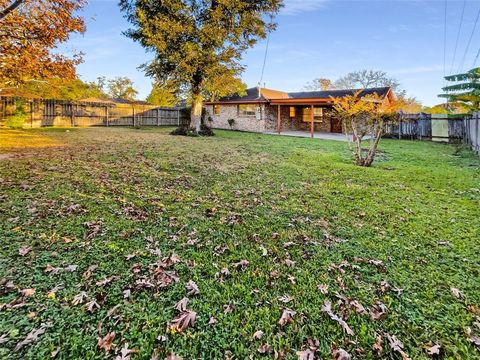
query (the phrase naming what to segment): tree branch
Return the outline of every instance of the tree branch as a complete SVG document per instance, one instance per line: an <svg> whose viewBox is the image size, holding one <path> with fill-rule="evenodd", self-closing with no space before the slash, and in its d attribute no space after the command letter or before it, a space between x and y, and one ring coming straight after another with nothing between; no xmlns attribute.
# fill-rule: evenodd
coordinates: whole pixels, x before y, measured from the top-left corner
<svg viewBox="0 0 480 360"><path fill-rule="evenodd" d="M22 4L24 0L15 0L8 6L5 9L1 10L0 11L0 20L1 20L6 17L9 13L13 12L16 8Z"/></svg>

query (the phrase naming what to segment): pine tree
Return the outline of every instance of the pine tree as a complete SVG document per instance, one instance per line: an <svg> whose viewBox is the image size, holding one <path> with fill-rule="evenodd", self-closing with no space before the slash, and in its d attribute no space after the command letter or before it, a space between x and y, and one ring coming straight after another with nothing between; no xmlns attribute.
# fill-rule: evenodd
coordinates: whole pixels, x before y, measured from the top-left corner
<svg viewBox="0 0 480 360"><path fill-rule="evenodd" d="M258 40L266 37L268 31L273 31L276 27L271 18L278 12L282 5L282 0L161 0L120 0L120 5L133 27L125 34L154 54L153 61L143 65L146 74L160 81L174 81L177 88L186 89L192 103L191 125L198 133L201 123L202 104L205 96L218 93L212 86L223 86L227 77L238 84L238 78L244 68L240 63L243 52L254 45Z"/></svg>
<svg viewBox="0 0 480 360"><path fill-rule="evenodd" d="M475 68L465 73L446 76L445 79L450 82L457 82L457 84L447 86L441 89L446 93L438 95L441 97L446 98L448 102L459 103L463 105L473 112L480 110L480 68Z"/></svg>

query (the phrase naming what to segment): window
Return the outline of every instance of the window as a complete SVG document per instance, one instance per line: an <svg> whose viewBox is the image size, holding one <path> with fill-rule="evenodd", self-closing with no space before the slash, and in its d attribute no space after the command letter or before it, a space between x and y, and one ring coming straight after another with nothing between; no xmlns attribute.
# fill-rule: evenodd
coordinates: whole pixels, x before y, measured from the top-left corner
<svg viewBox="0 0 480 360"><path fill-rule="evenodd" d="M322 122L323 120L323 108L319 107L314 107L314 122ZM303 108L303 119L301 119L305 122L311 122L311 107L305 107L307 108Z"/></svg>
<svg viewBox="0 0 480 360"><path fill-rule="evenodd" d="M213 111L214 115L220 115L220 105L213 105Z"/></svg>
<svg viewBox="0 0 480 360"><path fill-rule="evenodd" d="M241 104L239 105L238 106L238 115L241 116L256 116L256 106L253 104Z"/></svg>
<svg viewBox="0 0 480 360"><path fill-rule="evenodd" d="M289 109L289 114L290 118L294 118L295 116L295 107L291 106Z"/></svg>

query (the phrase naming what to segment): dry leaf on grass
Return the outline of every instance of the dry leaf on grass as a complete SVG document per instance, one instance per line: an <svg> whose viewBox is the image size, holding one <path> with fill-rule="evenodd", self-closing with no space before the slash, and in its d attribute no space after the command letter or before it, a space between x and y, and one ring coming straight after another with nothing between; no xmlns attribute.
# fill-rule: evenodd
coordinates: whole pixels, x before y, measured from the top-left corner
<svg viewBox="0 0 480 360"><path fill-rule="evenodd" d="M233 264L233 267L237 269L242 269L246 268L249 264L249 261L247 260L242 260L238 262Z"/></svg>
<svg viewBox="0 0 480 360"><path fill-rule="evenodd" d="M72 301L73 305L75 305L82 304L87 298L87 293L83 291L82 290L79 294L75 295Z"/></svg>
<svg viewBox="0 0 480 360"><path fill-rule="evenodd" d="M30 247L24 246L20 248L18 252L20 256L25 256L33 249Z"/></svg>
<svg viewBox="0 0 480 360"><path fill-rule="evenodd" d="M381 356L383 352L383 346L382 348L383 339L381 335L377 335L375 341L375 342L372 347L373 351L378 355L376 356Z"/></svg>
<svg viewBox="0 0 480 360"><path fill-rule="evenodd" d="M262 332L264 331L259 330L255 332L252 337L253 337L254 341L255 340L261 339L264 333Z"/></svg>
<svg viewBox="0 0 480 360"><path fill-rule="evenodd" d="M323 311L328 314L329 317L333 320L339 323L344 331L349 335L354 335L353 331L344 320L335 314L333 312L331 306L332 305L330 300L326 299L325 298L324 304L322 307L322 311Z"/></svg>
<svg viewBox="0 0 480 360"><path fill-rule="evenodd" d="M328 287L329 289L328 285L324 284L321 284L316 287L320 290L321 293L325 295L328 294Z"/></svg>
<svg viewBox="0 0 480 360"><path fill-rule="evenodd" d="M393 335L386 334L386 336L389 342L389 344L391 348L394 352L398 352L402 357L402 360L410 360L410 359L407 354L403 351L404 347L401 341L398 339Z"/></svg>
<svg viewBox="0 0 480 360"><path fill-rule="evenodd" d="M261 354L266 354L270 352L271 348L272 347L268 344L263 344L256 350Z"/></svg>
<svg viewBox="0 0 480 360"><path fill-rule="evenodd" d="M285 259L285 261L284 262L287 267L294 267L296 262L291 260L292 259Z"/></svg>
<svg viewBox="0 0 480 360"><path fill-rule="evenodd" d="M130 354L136 353L139 351L135 349L130 349L128 348L128 344L125 344L123 348L121 350L120 354L115 357L115 360L130 360L131 358Z"/></svg>
<svg viewBox="0 0 480 360"><path fill-rule="evenodd" d="M441 346L437 344L433 345L434 344L429 344L425 345L425 349L426 349L428 354L431 355L440 355L440 352Z"/></svg>
<svg viewBox="0 0 480 360"><path fill-rule="evenodd" d="M113 281L118 279L118 277L116 276L111 276L96 282L96 285L102 287L107 285Z"/></svg>
<svg viewBox="0 0 480 360"><path fill-rule="evenodd" d="M464 298L464 296L463 292L456 288L453 287L452 286L451 291L455 297L461 299L459 298Z"/></svg>
<svg viewBox="0 0 480 360"><path fill-rule="evenodd" d="M101 337L98 338L97 346L106 351L104 352L109 352L112 346L112 343L116 335L115 332L110 332L104 337L103 338Z"/></svg>
<svg viewBox="0 0 480 360"><path fill-rule="evenodd" d="M281 317L278 322L278 323L280 326L284 326L289 323L292 323L293 321L293 317L295 316L296 312L290 309L284 309L282 313Z"/></svg>
<svg viewBox="0 0 480 360"><path fill-rule="evenodd" d="M197 314L196 312L189 310L187 310L181 314L176 318L173 320L170 326L170 330L176 331L178 332L182 332L189 327L193 327L195 325Z"/></svg>
<svg viewBox="0 0 480 360"><path fill-rule="evenodd" d="M211 325L215 324L217 323L217 319L215 317L211 316L209 319L209 320L208 324Z"/></svg>
<svg viewBox="0 0 480 360"><path fill-rule="evenodd" d="M174 353L172 352L170 352L166 355L165 360L183 360L183 358L179 356L178 356Z"/></svg>
<svg viewBox="0 0 480 360"><path fill-rule="evenodd" d="M28 289L24 289L19 292L23 295L21 296L28 297L33 296L35 294L36 290L32 288L26 288Z"/></svg>
<svg viewBox="0 0 480 360"><path fill-rule="evenodd" d="M188 293L187 294L191 296L197 295L200 293L199 289L197 285L194 281L190 280L185 286L188 291Z"/></svg>
<svg viewBox="0 0 480 360"><path fill-rule="evenodd" d="M371 316L372 320L381 320L385 318L387 313L387 309L386 305L380 302L378 302L374 305L373 305L369 312L370 316Z"/></svg>
<svg viewBox="0 0 480 360"><path fill-rule="evenodd" d="M297 351L296 354L298 356L298 360L314 360L315 356L315 351L311 349L307 349L302 351Z"/></svg>
<svg viewBox="0 0 480 360"><path fill-rule="evenodd" d="M33 330L28 333L24 340L20 341L16 346L14 350L14 351L18 351L25 346L37 341L39 337L45 333L47 328L53 326L49 323L45 324L41 324L40 328L36 329Z"/></svg>
<svg viewBox="0 0 480 360"><path fill-rule="evenodd" d="M99 309L100 307L100 305L95 301L97 300L93 300L85 304L85 306L86 310L92 313L95 309Z"/></svg>
<svg viewBox="0 0 480 360"><path fill-rule="evenodd" d="M294 298L291 296L287 294L285 294L277 299L280 299L278 300L284 303L288 303L292 301Z"/></svg>
<svg viewBox="0 0 480 360"><path fill-rule="evenodd" d="M337 348L335 343L333 344L332 345L332 353L333 359L338 360L350 360L352 359L351 356L348 352L343 349L339 348Z"/></svg>
<svg viewBox="0 0 480 360"><path fill-rule="evenodd" d="M185 297L178 302L177 301L176 305L173 307L180 312L183 312L187 310L187 306L189 301L189 299Z"/></svg>

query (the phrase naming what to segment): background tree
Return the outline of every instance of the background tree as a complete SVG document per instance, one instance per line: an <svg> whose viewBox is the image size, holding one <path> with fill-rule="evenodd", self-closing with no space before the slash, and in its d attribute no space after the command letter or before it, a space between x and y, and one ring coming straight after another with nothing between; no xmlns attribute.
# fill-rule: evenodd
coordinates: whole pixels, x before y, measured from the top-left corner
<svg viewBox="0 0 480 360"><path fill-rule="evenodd" d="M362 89L376 87L392 87L395 93L399 91L399 83L396 79L388 77L387 73L383 71L377 70L360 70L349 73L335 81L334 85L336 89Z"/></svg>
<svg viewBox="0 0 480 360"><path fill-rule="evenodd" d="M67 41L71 33L83 33L85 29L83 18L77 15L77 11L85 4L85 0L30 0L24 2L18 7L0 19L0 87L11 86L16 86L32 79L47 79L59 76L65 79L72 79L76 77L75 66L81 62L81 54L76 54L71 58L61 54L51 52L61 43ZM6 9L11 3L6 0L0 0L0 9Z"/></svg>
<svg viewBox="0 0 480 360"><path fill-rule="evenodd" d="M167 83L156 82L152 84L152 89L146 100L150 104L161 106L175 106L177 102L177 95L176 97L177 90L171 83L167 82Z"/></svg>
<svg viewBox="0 0 480 360"><path fill-rule="evenodd" d="M254 1L236 0L223 1L215 0L145 0L141 1L131 0L120 0L120 5L133 27L125 34L154 53L154 59L143 66L147 75L163 80L173 80L177 87L186 89L192 104L191 125L197 133L200 129L203 98L207 91L214 93L213 85L218 78L234 80L244 69L240 62L243 52L254 45L258 39L266 37L268 31L274 30L275 26L271 21L282 5L282 0L258 0Z"/></svg>
<svg viewBox="0 0 480 360"><path fill-rule="evenodd" d="M399 109L404 105L402 99L394 99L387 101L377 95L373 95L361 96L362 91L357 91L355 94L342 97L333 98L334 106L335 111L342 120L344 130L346 134L352 134L351 138L347 135L354 159L355 163L360 166L371 166L375 158L379 142L384 133L386 124L396 122L400 119ZM368 146L364 147L364 139L368 138Z"/></svg>
<svg viewBox="0 0 480 360"><path fill-rule="evenodd" d="M72 80L68 79L52 78L52 79L40 81L34 81L28 82L19 86L18 89L22 92L46 99L77 100L93 97L98 98L103 98L108 96L99 85L97 82L85 82L79 79L74 79Z"/></svg>
<svg viewBox="0 0 480 360"><path fill-rule="evenodd" d="M3 1L0 5L3 7L0 7L0 20L7 16L8 14L12 12L24 2L24 0L15 0L10 3Z"/></svg>
<svg viewBox="0 0 480 360"><path fill-rule="evenodd" d="M447 86L442 89L445 93L439 95L439 97L446 98L448 102L454 102L462 104L465 107L471 112L478 111L480 110L480 68L475 68L465 73L447 76L444 78L450 82L457 82L457 84Z"/></svg>
<svg viewBox="0 0 480 360"><path fill-rule="evenodd" d="M330 90L334 89L334 85L330 79L322 78L318 78L311 81L304 86L304 90L309 91L316 91L321 90L323 91Z"/></svg>
<svg viewBox="0 0 480 360"><path fill-rule="evenodd" d="M108 95L113 98L118 98L128 100L135 100L138 91L134 88L134 84L132 80L127 77L115 77L115 78L107 80L106 86L108 90Z"/></svg>

